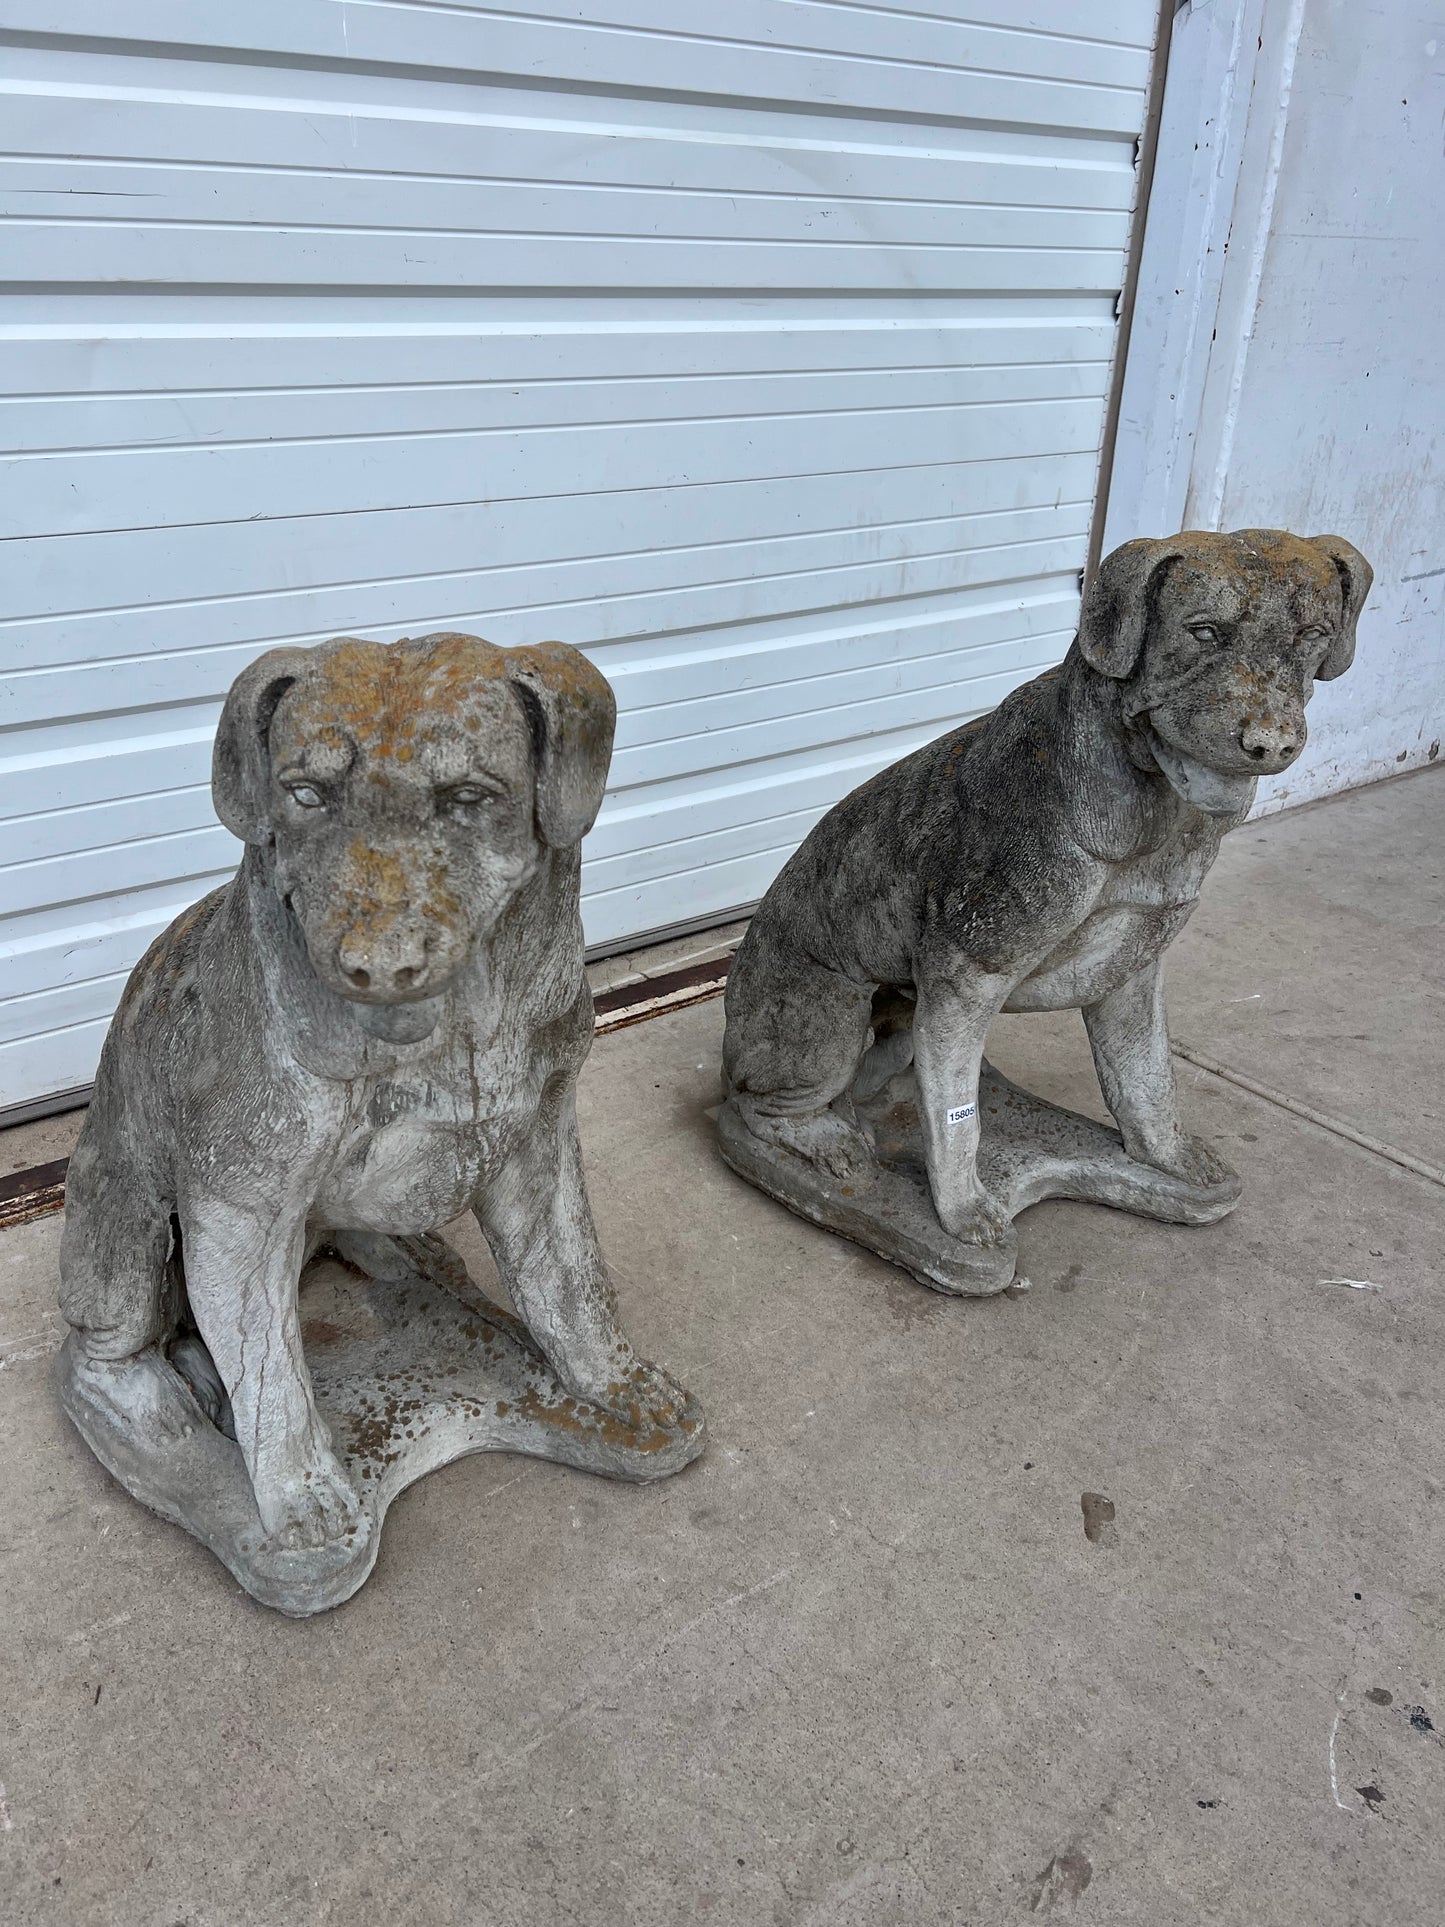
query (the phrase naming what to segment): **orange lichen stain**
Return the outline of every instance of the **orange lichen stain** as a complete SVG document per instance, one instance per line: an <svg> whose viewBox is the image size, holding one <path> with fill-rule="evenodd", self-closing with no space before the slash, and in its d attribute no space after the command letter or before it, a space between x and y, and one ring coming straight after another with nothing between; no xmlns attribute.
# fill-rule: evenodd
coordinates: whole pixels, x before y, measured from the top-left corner
<svg viewBox="0 0 1445 1927"><path fill-rule="evenodd" d="M373 759L410 761L418 728L440 712L461 713L481 687L506 677L516 652L505 651L479 637L447 632L418 641L404 640L390 646L340 637L319 660L298 689L290 716L301 735L319 737L324 730L343 752L348 738L360 745Z"/></svg>
<svg viewBox="0 0 1445 1927"><path fill-rule="evenodd" d="M179 940L188 934L200 920L207 907L207 900L203 899L191 906L178 917L171 927L172 938Z"/></svg>
<svg viewBox="0 0 1445 1927"><path fill-rule="evenodd" d="M395 853L376 850L360 838L354 838L346 852L337 880L337 888L328 919L339 935L373 941L381 939L410 909L409 874L406 866Z"/></svg>
<svg viewBox="0 0 1445 1927"><path fill-rule="evenodd" d="M335 939L374 943L383 939L399 924L417 916L444 930L456 929L463 916L462 905L450 887L445 859L435 857L420 874L396 852L376 849L360 838L353 838L339 868L335 898L328 907L327 922Z"/></svg>
<svg viewBox="0 0 1445 1927"><path fill-rule="evenodd" d="M579 1436L593 1436L612 1446L644 1454L652 1454L663 1450L680 1436L695 1432L698 1421L684 1417L673 1427L658 1426L634 1404L629 1410L630 1423L615 1413L566 1396L555 1404L544 1403L534 1387L529 1387L519 1406L521 1415L556 1430Z"/></svg>

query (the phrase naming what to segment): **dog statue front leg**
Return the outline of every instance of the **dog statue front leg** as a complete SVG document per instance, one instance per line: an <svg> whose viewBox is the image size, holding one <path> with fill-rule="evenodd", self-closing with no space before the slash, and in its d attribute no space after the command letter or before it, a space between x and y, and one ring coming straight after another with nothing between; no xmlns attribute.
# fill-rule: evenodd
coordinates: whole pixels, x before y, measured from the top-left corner
<svg viewBox="0 0 1445 1927"><path fill-rule="evenodd" d="M1237 1173L1202 1140L1185 1132L1180 1120L1164 999L1162 959L1154 959L1096 1004L1082 1010L1102 1093L1132 1158L1191 1184L1207 1187L1237 1181Z"/></svg>
<svg viewBox="0 0 1445 1927"><path fill-rule="evenodd" d="M269 1537L288 1548L313 1547L337 1541L357 1528L362 1514L354 1488L331 1448L328 1430L316 1411L301 1339L297 1303L299 1276L306 1250L305 1214L267 1216L212 1196L193 1196L181 1205L182 1247L187 1294L198 1327L230 1397L236 1437L247 1468L261 1521Z"/></svg>
<svg viewBox="0 0 1445 1927"><path fill-rule="evenodd" d="M919 1110L930 1186L936 1213L945 1230L962 1242L982 1246L1002 1244L1010 1235L1010 1219L978 1180L977 1163L980 1129L978 1101L980 1071L988 1028L1013 987L1014 979L953 969L920 981L913 1030L913 1053L919 1088Z"/></svg>
<svg viewBox="0 0 1445 1927"><path fill-rule="evenodd" d="M475 1208L503 1282L515 1306L560 1379L573 1395L611 1412L636 1429L673 1426L683 1414L687 1394L662 1369L640 1358L617 1323L615 1295L602 1258L586 1192L572 1090L567 1091L507 1159L489 1172Z"/></svg>

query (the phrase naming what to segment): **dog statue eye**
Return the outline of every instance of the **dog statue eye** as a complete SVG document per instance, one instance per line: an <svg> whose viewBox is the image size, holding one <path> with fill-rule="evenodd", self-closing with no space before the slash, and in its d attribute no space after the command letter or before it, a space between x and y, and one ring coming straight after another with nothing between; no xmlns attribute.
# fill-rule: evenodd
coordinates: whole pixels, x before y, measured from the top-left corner
<svg viewBox="0 0 1445 1927"><path fill-rule="evenodd" d="M1217 629L1212 625L1205 623L1189 625L1189 633L1199 641L1207 643L1217 642L1219 638Z"/></svg>
<svg viewBox="0 0 1445 1927"><path fill-rule="evenodd" d="M1303 641L1315 641L1323 638L1329 633L1327 629L1319 625L1311 625L1299 631L1297 639Z"/></svg>
<svg viewBox="0 0 1445 1927"><path fill-rule="evenodd" d="M324 808L324 798L315 787L307 784L297 784L289 787L289 794L296 803L306 809Z"/></svg>
<svg viewBox="0 0 1445 1927"><path fill-rule="evenodd" d="M448 790L442 794L441 800L444 806L473 806L492 801L494 793L483 786L472 784L463 784Z"/></svg>

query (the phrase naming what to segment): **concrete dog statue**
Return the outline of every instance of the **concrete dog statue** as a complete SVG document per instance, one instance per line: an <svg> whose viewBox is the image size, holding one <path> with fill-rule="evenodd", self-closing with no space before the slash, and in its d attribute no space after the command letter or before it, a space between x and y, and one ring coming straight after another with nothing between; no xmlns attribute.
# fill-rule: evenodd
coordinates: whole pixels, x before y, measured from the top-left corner
<svg viewBox="0 0 1445 1927"><path fill-rule="evenodd" d="M803 1214L842 1231L946 1290L996 1291L1013 1277L1014 1213L1045 1195L1088 1197L1188 1223L1224 1215L1240 1192L1236 1174L1179 1120L1162 991L1162 955L1188 919L1224 835L1247 815L1259 776L1284 771L1302 751L1312 682L1346 671L1373 572L1346 540L1250 530L1130 541L1104 559L1085 597L1078 635L1063 664L1015 691L996 710L914 753L855 790L821 820L769 889L737 954L727 987L722 1146L729 1163ZM986 1032L998 1012L1081 1008L1105 1099L1123 1138L1017 1091L983 1062ZM911 1115L865 1112L912 1061Z"/></svg>
<svg viewBox="0 0 1445 1927"><path fill-rule="evenodd" d="M616 714L609 685L581 654L560 644L505 650L468 635L440 634L387 646L347 639L264 654L231 687L216 740L212 789L219 818L247 845L237 877L172 924L133 972L104 1049L92 1104L69 1171L60 1302L73 1329L59 1366L65 1405L98 1455L139 1497L204 1537L256 1595L297 1613L333 1603L362 1582L376 1553L380 1490L460 1452L500 1445L634 1478L670 1472L702 1447L701 1415L678 1385L636 1355L619 1327L584 1188L573 1093L594 1030L579 920L579 844L603 798ZM354 1357L330 1425L318 1411L298 1314L298 1276L323 1246L401 1300L372 1306L373 1318L412 1330L424 1291L440 1359L386 1352L392 1391L379 1392ZM430 1234L473 1207L522 1322L478 1296L451 1249ZM449 1324L461 1317L490 1360L490 1378ZM417 1411L389 1412L404 1378ZM354 1433L349 1470L330 1433ZM415 1392L431 1368L454 1385Z"/></svg>

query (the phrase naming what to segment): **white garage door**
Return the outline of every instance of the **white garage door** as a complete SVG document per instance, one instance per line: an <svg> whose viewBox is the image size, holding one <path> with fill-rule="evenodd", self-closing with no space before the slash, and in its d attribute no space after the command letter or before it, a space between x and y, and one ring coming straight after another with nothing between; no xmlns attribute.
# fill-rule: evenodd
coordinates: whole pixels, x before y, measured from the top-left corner
<svg viewBox="0 0 1445 1927"><path fill-rule="evenodd" d="M1090 517L1156 0L723 0L539 0L518 9L406 0L4 0L7 432L0 775L0 1106L86 1084L124 975L159 928L229 871L237 851L208 806L209 741L228 682L274 643L467 627L506 644L552 636L583 645L614 682L622 711L609 800L588 846L586 918L593 945L721 916L756 899L820 811L876 768L1000 696L1067 646Z"/></svg>

